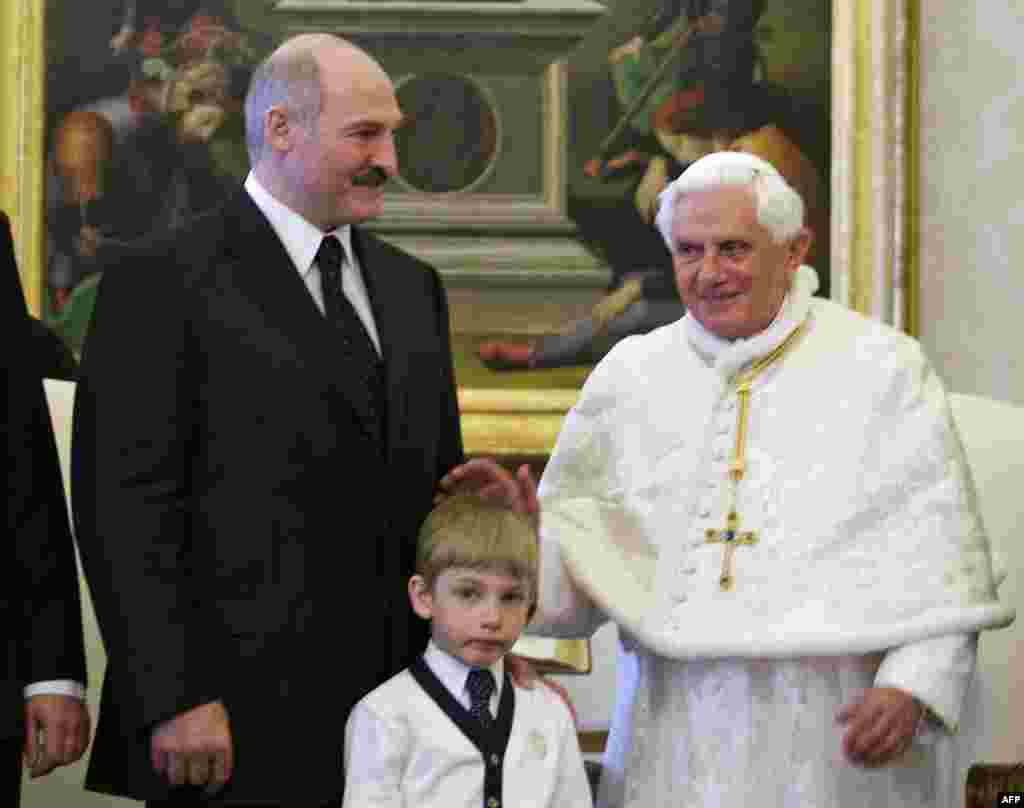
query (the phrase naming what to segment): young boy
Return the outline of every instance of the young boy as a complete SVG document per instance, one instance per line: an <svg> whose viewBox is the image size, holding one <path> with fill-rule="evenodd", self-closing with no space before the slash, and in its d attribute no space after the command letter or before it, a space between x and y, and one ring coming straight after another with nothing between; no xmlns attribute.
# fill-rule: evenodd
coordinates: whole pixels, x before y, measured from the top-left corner
<svg viewBox="0 0 1024 808"><path fill-rule="evenodd" d="M345 729L345 808L389 805L422 808L545 808L591 808L592 800L571 715L565 703L547 686L526 690L514 685L504 670L503 658L519 636L532 611L537 592L537 539L525 518L501 505L489 503L473 495L459 494L444 501L430 515L420 531L415 574L408 583L413 611L431 622L431 641L422 658L366 696L353 709Z"/></svg>

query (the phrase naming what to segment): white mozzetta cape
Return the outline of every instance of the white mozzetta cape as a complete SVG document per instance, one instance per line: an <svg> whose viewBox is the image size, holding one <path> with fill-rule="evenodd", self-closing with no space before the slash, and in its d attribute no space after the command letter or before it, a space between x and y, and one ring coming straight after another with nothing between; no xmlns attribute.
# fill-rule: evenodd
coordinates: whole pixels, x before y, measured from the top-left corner
<svg viewBox="0 0 1024 808"><path fill-rule="evenodd" d="M655 654L671 658L771 658L868 653L939 636L1004 626L1013 620L1013 610L998 602L988 546L963 453L941 383L913 339L828 301L811 297L818 283L812 268L801 267L777 321L759 335L727 346L688 317L643 336L623 340L595 369L564 426L541 484L543 542L559 544L566 570L545 553L539 630L576 636L611 618ZM791 351L754 381L749 417L746 472L736 494L741 530L755 530L758 544L735 548L733 590L719 589L723 545L704 543L705 529L724 527L729 466L735 441L737 397L731 383L736 372L770 351L804 320L807 328Z"/></svg>

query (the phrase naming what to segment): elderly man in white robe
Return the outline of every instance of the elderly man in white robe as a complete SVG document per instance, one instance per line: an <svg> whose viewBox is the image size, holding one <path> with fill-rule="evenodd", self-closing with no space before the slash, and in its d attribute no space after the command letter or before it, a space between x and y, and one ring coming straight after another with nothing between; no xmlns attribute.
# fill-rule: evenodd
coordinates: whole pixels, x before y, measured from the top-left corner
<svg viewBox="0 0 1024 808"><path fill-rule="evenodd" d="M636 677L619 692L601 803L654 808L760 805L776 808L919 808L958 805L948 747L974 666L978 631L1012 622L1014 612L998 602L987 540L942 385L915 340L826 300L815 298L816 274L802 263L811 242L800 198L768 163L748 154L718 153L695 162L662 193L657 222L673 256L677 285L689 313L675 323L619 343L594 370L567 419L540 485L542 592L536 631L582 637L610 619L638 660ZM474 460L451 474L447 485L476 479L498 492L518 486L520 508L537 509L528 475L498 482L492 463Z"/></svg>

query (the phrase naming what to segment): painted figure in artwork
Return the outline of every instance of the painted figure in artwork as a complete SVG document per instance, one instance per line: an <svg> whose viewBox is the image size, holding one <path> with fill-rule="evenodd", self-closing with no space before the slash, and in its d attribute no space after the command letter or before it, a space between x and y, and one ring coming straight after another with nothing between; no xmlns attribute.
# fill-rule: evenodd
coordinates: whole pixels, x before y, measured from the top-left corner
<svg viewBox="0 0 1024 808"><path fill-rule="evenodd" d="M692 162L715 151L736 150L758 155L776 167L806 200L809 225L816 235L809 261L827 277L829 242L827 185L822 171L809 156L800 134L816 111L809 111L792 92L767 78L759 41L772 34L760 24L766 0L662 0L642 30L609 52L610 72L622 115L583 170L587 176L601 181L633 177L628 198L614 212L577 203L572 211L582 239L605 257L613 275L608 293L585 318L569 324L559 333L528 343L491 342L479 346L479 358L494 370L549 367L596 362L619 340L631 334L647 332L680 318L686 312L676 293L669 256L653 226L657 195Z"/></svg>
<svg viewBox="0 0 1024 808"><path fill-rule="evenodd" d="M240 128L240 105L255 53L232 19L207 11L208 3L146 3L126 2L120 26L104 47L109 58L124 68L122 91L81 101L58 118L52 133L47 179L47 281L50 308L56 325L73 344L78 343L87 321L97 276L116 262L125 250L222 202L227 197L234 175L245 170L244 158L236 167L225 135ZM73 295L82 300L69 308Z"/></svg>

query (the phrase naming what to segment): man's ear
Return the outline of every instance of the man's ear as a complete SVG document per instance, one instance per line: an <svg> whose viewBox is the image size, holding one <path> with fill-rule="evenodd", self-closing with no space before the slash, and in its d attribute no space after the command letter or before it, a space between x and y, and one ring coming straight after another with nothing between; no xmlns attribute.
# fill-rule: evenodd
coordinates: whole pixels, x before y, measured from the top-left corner
<svg viewBox="0 0 1024 808"><path fill-rule="evenodd" d="M789 252L787 263L793 272L804 263L807 255L813 242L813 231L804 226L789 242L788 248Z"/></svg>
<svg viewBox="0 0 1024 808"><path fill-rule="evenodd" d="M432 619L433 613L433 594L430 587L422 576L417 574L410 578L408 586L408 590L410 601L412 608L417 615L422 618L428 620Z"/></svg>
<svg viewBox="0 0 1024 808"><path fill-rule="evenodd" d="M290 151L295 133L294 128L286 112L278 107L271 107L266 114L264 122L264 140L269 147L279 152L285 152Z"/></svg>

